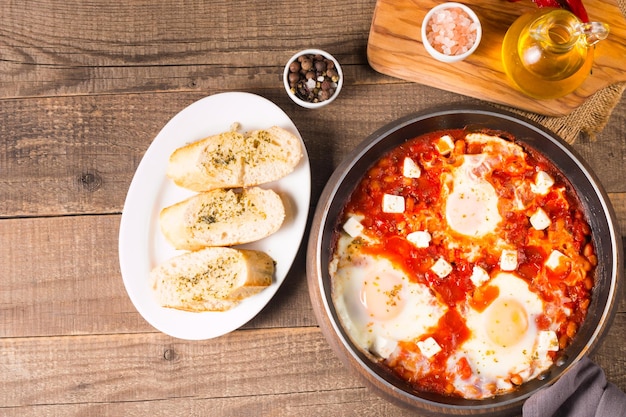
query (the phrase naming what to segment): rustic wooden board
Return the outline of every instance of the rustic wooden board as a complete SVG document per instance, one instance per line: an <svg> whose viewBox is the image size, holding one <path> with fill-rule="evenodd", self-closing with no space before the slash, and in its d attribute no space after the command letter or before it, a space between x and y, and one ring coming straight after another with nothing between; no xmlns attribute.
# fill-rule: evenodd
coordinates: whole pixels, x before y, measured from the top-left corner
<svg viewBox="0 0 626 417"><path fill-rule="evenodd" d="M512 87L508 82L500 60L502 40L510 24L523 13L536 10L536 6L529 0L523 0L514 3L507 0L474 0L468 3L480 18L483 28L483 39L477 51L469 58L462 62L451 64L442 63L429 56L422 44L420 30L422 20L429 9L442 2L433 0L377 0L370 30L367 51L369 63L378 72L395 77L424 84L473 97L551 116L565 116L582 104L592 94L609 85L626 79L626 22L615 0L587 0L585 4L591 20L608 23L610 27L610 37L596 45L593 72L578 90L560 99L538 100L526 96Z"/></svg>

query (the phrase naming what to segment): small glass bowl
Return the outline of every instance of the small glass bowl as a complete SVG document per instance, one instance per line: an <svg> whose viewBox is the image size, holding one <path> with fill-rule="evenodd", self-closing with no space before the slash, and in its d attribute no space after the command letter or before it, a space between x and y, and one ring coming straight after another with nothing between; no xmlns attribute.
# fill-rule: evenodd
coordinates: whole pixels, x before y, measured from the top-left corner
<svg viewBox="0 0 626 417"><path fill-rule="evenodd" d="M482 27L479 19L475 12L464 4L453 2L446 2L432 8L426 15L421 26L421 36L424 47L431 56L439 61L449 63L461 61L472 55L479 45L482 37ZM451 8L459 8L466 12L470 18L476 25L476 38L472 47L467 51L461 54L453 55L449 55L441 52L434 48L429 42L427 38L427 29L429 21L436 12Z"/></svg>
<svg viewBox="0 0 626 417"><path fill-rule="evenodd" d="M340 64L332 55L325 51L318 49L305 49L295 54L288 60L283 73L283 81L285 89L289 97L297 104L303 107L311 109L319 108L329 104L337 98L342 88L344 76ZM327 100L319 101L308 101L298 96L292 89L289 82L290 66L292 62L297 61L299 57L304 55L320 55L328 60L333 61L338 77L334 91Z"/></svg>

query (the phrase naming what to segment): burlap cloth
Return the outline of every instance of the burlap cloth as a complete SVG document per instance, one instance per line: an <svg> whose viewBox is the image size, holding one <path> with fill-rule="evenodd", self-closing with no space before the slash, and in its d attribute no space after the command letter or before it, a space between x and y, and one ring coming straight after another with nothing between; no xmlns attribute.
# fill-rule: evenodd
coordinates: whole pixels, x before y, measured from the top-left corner
<svg viewBox="0 0 626 417"><path fill-rule="evenodd" d="M570 144L576 141L581 133L587 135L593 140L596 134L602 131L606 125L614 108L619 102L623 93L626 88L626 82L620 82L611 85L597 92L591 96L581 105L568 115L557 117L546 116L524 111L517 109L507 108L507 110L515 112L524 116L544 126L558 135ZM626 15L626 0L617 0L622 14Z"/></svg>

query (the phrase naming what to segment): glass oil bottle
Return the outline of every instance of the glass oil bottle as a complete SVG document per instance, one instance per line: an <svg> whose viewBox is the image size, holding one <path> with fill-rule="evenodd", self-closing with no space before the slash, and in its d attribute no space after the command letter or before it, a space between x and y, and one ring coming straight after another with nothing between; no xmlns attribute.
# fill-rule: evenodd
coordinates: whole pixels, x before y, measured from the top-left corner
<svg viewBox="0 0 626 417"><path fill-rule="evenodd" d="M609 30L608 25L598 22L583 23L572 13L564 9L542 8L536 12L523 15L512 24L504 37L502 49L502 60L505 72L513 85L528 96L539 99L550 99L562 97L572 92L582 84L591 72L594 56L593 45L608 36Z"/></svg>

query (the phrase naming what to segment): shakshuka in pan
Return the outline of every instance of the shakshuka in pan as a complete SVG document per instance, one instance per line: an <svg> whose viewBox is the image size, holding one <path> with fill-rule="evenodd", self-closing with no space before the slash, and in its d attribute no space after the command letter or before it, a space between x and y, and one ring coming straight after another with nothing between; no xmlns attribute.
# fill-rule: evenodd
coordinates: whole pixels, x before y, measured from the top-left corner
<svg viewBox="0 0 626 417"><path fill-rule="evenodd" d="M517 143L508 133L458 129L433 132L408 140L380 157L361 179L343 208L334 236L330 269L333 302L340 321L353 343L369 352L417 390L470 399L483 399L510 392L550 368L558 353L570 344L586 315L594 282L594 272L597 262L590 229L580 203L567 179L549 160Z"/></svg>

